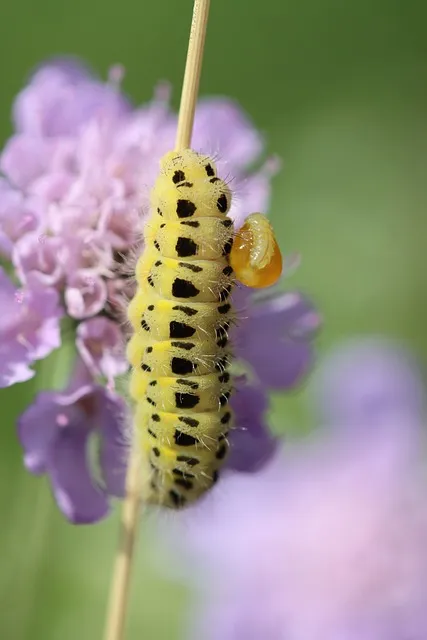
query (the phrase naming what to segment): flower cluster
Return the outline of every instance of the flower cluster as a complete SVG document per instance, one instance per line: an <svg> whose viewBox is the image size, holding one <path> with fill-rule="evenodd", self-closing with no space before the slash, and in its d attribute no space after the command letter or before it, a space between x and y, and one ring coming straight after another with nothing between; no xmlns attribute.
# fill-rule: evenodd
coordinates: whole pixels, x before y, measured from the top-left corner
<svg viewBox="0 0 427 640"><path fill-rule="evenodd" d="M191 637L209 640L311 640L315 638L333 640L421 640L427 636L427 511L424 428L426 417L426 394L414 365L401 350L388 343L369 340L345 347L324 364L317 381L317 412L320 419L328 418L328 427L306 441L288 445L257 474L250 476L234 476L224 480L222 490L210 496L197 512L182 515L192 520L180 532L188 548L185 566L201 568L205 611Z"/></svg>
<svg viewBox="0 0 427 640"><path fill-rule="evenodd" d="M121 268L135 251L147 211L149 190L157 175L159 158L173 146L177 118L168 105L168 87L159 86L151 103L135 109L120 90L121 68L112 68L108 82L101 82L76 61L59 60L40 67L16 99L13 111L15 131L0 154L0 256L12 263L16 284L4 271L0 271L0 299L3 303L0 321L0 387L6 387L29 379L35 374L31 366L61 345L60 321L67 317L72 328L78 357L69 386L61 393L41 393L20 419L19 432L27 468L34 473L49 473L59 506L72 522L92 522L108 512L108 496L121 494L125 458L123 444L123 401L114 390L114 378L126 372L122 307L124 297L132 294L133 284ZM240 430L235 433L236 445L229 464L240 469L254 469L273 452L274 442L263 424L268 386L279 389L293 387L307 370L311 359L311 336L319 321L309 302L296 292L257 304L248 291L240 291L238 303L244 317L234 336L238 356L246 360L254 375L234 398ZM219 156L218 166L224 175L233 177L236 198L230 214L239 226L250 211L267 209L273 165L268 159L258 170L249 169L260 159L264 141L235 103L227 99L207 99L199 102L192 141L196 149ZM101 438L101 484L86 464L89 436L95 433Z"/></svg>

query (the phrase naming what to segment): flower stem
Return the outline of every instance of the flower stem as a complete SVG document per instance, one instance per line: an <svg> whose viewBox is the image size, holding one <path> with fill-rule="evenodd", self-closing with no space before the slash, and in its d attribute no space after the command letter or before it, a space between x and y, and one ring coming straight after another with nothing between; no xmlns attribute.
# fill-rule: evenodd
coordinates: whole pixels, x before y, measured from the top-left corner
<svg viewBox="0 0 427 640"><path fill-rule="evenodd" d="M209 11L210 0L195 0L194 4L193 15L185 70L180 105L175 149L178 150L190 147L194 118L199 86L206 34Z"/></svg>
<svg viewBox="0 0 427 640"><path fill-rule="evenodd" d="M110 598L104 636L105 640L121 640L124 636L127 604L129 596L130 575L134 554L135 541L140 510L141 506L140 491L141 482L140 475L139 453L134 445L131 451L126 483L126 497L123 505L119 543L116 555L111 586Z"/></svg>

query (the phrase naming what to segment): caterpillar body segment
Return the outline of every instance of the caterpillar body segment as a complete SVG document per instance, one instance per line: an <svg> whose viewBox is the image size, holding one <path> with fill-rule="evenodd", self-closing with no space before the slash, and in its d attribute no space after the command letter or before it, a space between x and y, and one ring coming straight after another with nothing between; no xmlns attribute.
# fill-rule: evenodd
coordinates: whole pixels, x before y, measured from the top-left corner
<svg viewBox="0 0 427 640"><path fill-rule="evenodd" d="M182 260L188 257L194 258L197 254L197 259L204 260L219 260L230 253L233 237L232 220L226 217L211 217L178 221L174 220L165 220L160 216L155 216L147 223L146 236L147 243L152 245L162 257ZM186 234L189 226L192 230L191 238ZM211 237L215 240L210 242Z"/></svg>
<svg viewBox="0 0 427 640"><path fill-rule="evenodd" d="M227 435L232 424L232 414L228 402L232 391L228 369L232 356L228 339L228 331L235 318L229 298L234 284L233 270L229 263L234 231L232 220L226 216L231 202L231 195L226 183L217 176L215 165L210 159L191 150L170 152L161 160L161 173L151 193L151 215L144 232L145 249L136 266L137 293L128 308L128 317L134 331L126 352L132 367L130 393L136 404L135 421L143 471L142 497L144 501L179 509L197 498L215 483L228 450Z"/></svg>
<svg viewBox="0 0 427 640"><path fill-rule="evenodd" d="M140 287L128 308L128 318L135 332L139 333L142 328L154 340L165 340L171 337L179 339L190 338L201 340L208 338L217 338L217 333L223 329L228 330L229 326L235 322L235 316L230 302L226 301L221 306L216 302L207 303L197 306L170 300L163 299L153 294L148 303L145 291Z"/></svg>
<svg viewBox="0 0 427 640"><path fill-rule="evenodd" d="M161 298L169 300L171 299L184 302L190 300L197 302L208 302L225 301L231 293L233 271L225 257L219 260L179 260L172 258L165 258L153 255L152 251L148 251L138 263L136 270L136 278L146 296L151 294L149 287Z"/></svg>

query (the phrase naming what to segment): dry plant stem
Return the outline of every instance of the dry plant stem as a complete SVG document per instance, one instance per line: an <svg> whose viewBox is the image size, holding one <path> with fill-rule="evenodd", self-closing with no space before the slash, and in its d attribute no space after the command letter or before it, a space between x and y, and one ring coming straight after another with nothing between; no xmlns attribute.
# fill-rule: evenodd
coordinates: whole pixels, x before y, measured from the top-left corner
<svg viewBox="0 0 427 640"><path fill-rule="evenodd" d="M126 497L124 501L121 520L121 527L118 547L117 549L111 585L111 590L105 630L105 640L121 640L124 636L130 581L130 576L134 552L135 541L141 505L140 495L141 487L139 453L134 445L131 452L126 482Z"/></svg>
<svg viewBox="0 0 427 640"><path fill-rule="evenodd" d="M104 640L123 640L124 636L130 581L130 575L134 554L135 539L137 534L139 515L141 506L140 493L141 483L139 459L139 454L135 446L132 447L126 482L126 495L123 505L119 545L117 551L111 585L110 599L107 614ZM210 0L195 0L182 92L176 141L176 150L190 147L202 63Z"/></svg>
<svg viewBox="0 0 427 640"><path fill-rule="evenodd" d="M208 18L209 12L210 0L195 0L193 14L185 71L182 90L175 149L178 150L190 147L194 118L199 86Z"/></svg>

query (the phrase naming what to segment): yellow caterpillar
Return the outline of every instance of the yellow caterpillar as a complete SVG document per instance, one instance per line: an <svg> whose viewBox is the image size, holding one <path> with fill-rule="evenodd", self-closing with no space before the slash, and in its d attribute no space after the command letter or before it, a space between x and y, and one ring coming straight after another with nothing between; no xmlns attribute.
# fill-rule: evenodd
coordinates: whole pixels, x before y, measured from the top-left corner
<svg viewBox="0 0 427 640"><path fill-rule="evenodd" d="M161 161L161 171L151 194L151 216L144 230L145 248L136 265L137 292L128 309L128 317L134 332L126 350L131 367L130 394L136 404L135 425L141 456L143 484L142 501L179 508L196 499L214 484L228 451L227 435L232 425L232 412L228 404L232 389L229 367L232 357L228 336L229 327L236 321L229 297L236 279L250 286L268 286L280 276L282 266L280 254L268 221L260 214L251 214L237 236L228 214L232 195L225 182L218 177L215 165L208 157L188 149L166 154Z"/></svg>

